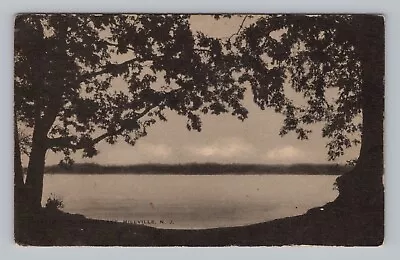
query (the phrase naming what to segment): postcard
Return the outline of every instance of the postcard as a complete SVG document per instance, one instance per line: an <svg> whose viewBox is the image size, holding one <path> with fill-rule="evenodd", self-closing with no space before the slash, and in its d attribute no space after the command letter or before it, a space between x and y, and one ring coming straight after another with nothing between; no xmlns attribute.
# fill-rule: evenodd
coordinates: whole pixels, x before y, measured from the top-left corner
<svg viewBox="0 0 400 260"><path fill-rule="evenodd" d="M15 243L25 246L281 246L285 245L380 246L384 240L383 128L385 83L385 24L383 16L368 14L109 14L59 13L36 14L18 14L15 19L14 50L14 217Z"/></svg>

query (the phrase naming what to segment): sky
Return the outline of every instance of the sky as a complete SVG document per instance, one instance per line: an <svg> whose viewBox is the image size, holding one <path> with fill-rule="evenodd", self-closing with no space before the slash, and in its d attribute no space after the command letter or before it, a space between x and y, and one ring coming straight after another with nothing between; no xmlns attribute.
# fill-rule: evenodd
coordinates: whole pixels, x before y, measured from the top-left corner
<svg viewBox="0 0 400 260"><path fill-rule="evenodd" d="M167 164L198 162L238 163L277 164L308 163L328 163L326 145L328 140L322 138L321 124L310 126L313 133L309 135L309 140L297 140L295 134L290 133L282 138L278 134L283 121L283 116L275 113L272 109L263 111L256 106L252 100L250 90L245 94L245 106L249 112L248 118L243 122L230 115L207 115L202 117L203 125L203 132L188 131L186 127L186 118L167 111L168 122L158 122L149 129L147 137L140 138L134 147L121 141L114 145L103 142L98 144L99 154L92 159L82 159L80 152L73 156L75 162L90 162L108 165L122 165L144 163L169 163ZM228 19L216 20L202 16L193 16L191 20L192 29L200 30L216 37L228 37L237 31L243 19L239 17ZM359 146L346 151L346 155L334 162L342 163L356 158L359 152ZM49 151L46 156L46 165L57 164L63 156ZM126 87L123 81L115 81L117 89ZM250 18L245 25L251 22ZM23 163L26 164L26 157Z"/></svg>
<svg viewBox="0 0 400 260"><path fill-rule="evenodd" d="M275 164L310 163L327 163L327 150L325 146L328 140L323 138L321 132L321 124L310 126L313 131L309 140L298 140L295 134L290 133L282 138L278 134L284 117L271 110L262 111L252 101L248 100L249 117L243 122L230 115L210 115L202 117L203 127L201 132L186 130L186 117L178 116L171 112L166 113L168 122L158 122L149 129L147 136L139 139L135 146L128 145L122 141L112 145L103 142L98 145L99 153L96 157L89 159L82 159L79 154L74 156L75 162L93 162L108 165L120 165L144 163L167 163L171 164L195 162L240 163ZM346 155L337 160L338 164L356 158L359 152L358 147L348 150ZM45 163L49 165L58 163L61 157L49 151ZM248 99L252 98L247 94Z"/></svg>

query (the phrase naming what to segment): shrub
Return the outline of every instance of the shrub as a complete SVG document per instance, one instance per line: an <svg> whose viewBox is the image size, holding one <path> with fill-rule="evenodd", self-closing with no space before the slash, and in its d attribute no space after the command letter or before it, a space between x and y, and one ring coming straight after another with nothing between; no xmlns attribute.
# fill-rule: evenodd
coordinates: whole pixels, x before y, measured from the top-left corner
<svg viewBox="0 0 400 260"><path fill-rule="evenodd" d="M58 197L51 193L49 198L48 198L46 203L45 208L52 211L60 210L64 208L64 202Z"/></svg>

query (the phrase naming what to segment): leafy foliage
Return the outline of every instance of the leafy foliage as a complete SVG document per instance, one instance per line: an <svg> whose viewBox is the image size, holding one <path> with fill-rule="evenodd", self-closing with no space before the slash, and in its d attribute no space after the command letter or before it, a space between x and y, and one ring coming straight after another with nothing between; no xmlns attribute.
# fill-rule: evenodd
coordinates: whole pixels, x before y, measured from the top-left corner
<svg viewBox="0 0 400 260"><path fill-rule="evenodd" d="M362 130L361 118L363 77L361 60L362 54L358 48L357 15L240 15L243 19L236 33L227 39L213 38L201 32L193 32L190 27L190 15L73 15L54 14L50 15L21 15L16 18L15 51L15 106L19 122L32 129L39 128L46 133L48 149L66 154L65 167L72 163L70 154L82 148L86 157L97 155L96 143L105 140L113 145L120 138L133 145L137 139L147 134L147 128L158 121L167 120L163 112L168 109L187 117L187 129L201 131L201 115L230 113L243 121L247 116L247 110L242 104L246 83L250 85L255 103L262 109L271 108L285 116L280 136L293 131L299 139L307 139L310 132L308 125L324 121L322 136L330 139L327 145L329 159L333 160L344 153L345 149L360 143L358 135ZM299 105L290 97L294 93L304 96L305 103ZM232 14L214 15L215 19L230 19ZM117 87L122 81L127 87ZM245 26L246 19L253 21Z"/></svg>
<svg viewBox="0 0 400 260"><path fill-rule="evenodd" d="M360 55L357 51L357 43L354 16L342 15L268 15L257 17L254 23L243 29L234 39L230 39L224 43L224 48L228 51L228 55L234 55L235 62L230 65L237 67L236 71L240 71L239 82L250 84L253 94L255 103L262 109L271 108L285 116L280 135L285 135L290 132L295 132L299 139L308 139L308 135L312 131L306 126L319 122L325 122L322 132L322 136L330 139L327 145L329 159L332 160L344 154L345 149L361 143L357 136L362 131L361 116L361 99L362 81ZM291 97L291 93L300 93L304 98L304 104L296 104Z"/></svg>
<svg viewBox="0 0 400 260"><path fill-rule="evenodd" d="M48 210L54 212L58 210L60 210L64 208L64 204L63 200L62 200L58 197L53 194L50 194L50 197L47 199L45 207Z"/></svg>
<svg viewBox="0 0 400 260"><path fill-rule="evenodd" d="M232 62L233 55L221 56L221 43L214 39L210 43L208 38L201 34L196 34L191 31L187 15L98 15L48 14L44 15L20 15L15 20L15 108L18 121L34 132L44 132L46 139L46 148L66 154L63 165L68 166L73 162L69 155L82 148L85 157L91 157L97 154L96 144L103 140L111 144L115 143L120 137L128 143L134 145L137 139L146 135L148 127L160 120L166 121L164 110L171 110L182 116L187 116L187 129L201 130L201 114L213 114L230 113L243 121L247 116L247 111L240 102L243 98L245 88L234 80L233 72L227 64ZM115 85L124 81L127 87Z"/></svg>

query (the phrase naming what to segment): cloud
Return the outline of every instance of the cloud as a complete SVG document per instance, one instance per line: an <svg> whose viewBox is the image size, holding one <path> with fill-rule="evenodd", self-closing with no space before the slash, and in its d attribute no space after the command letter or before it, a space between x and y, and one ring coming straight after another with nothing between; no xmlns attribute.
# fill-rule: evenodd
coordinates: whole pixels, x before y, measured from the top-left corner
<svg viewBox="0 0 400 260"><path fill-rule="evenodd" d="M188 147L188 150L192 153L198 156L207 157L224 157L224 158L240 156L245 156L249 154L254 150L252 145L249 144L238 138L229 138L220 140L208 145L205 145Z"/></svg>
<svg viewBox="0 0 400 260"><path fill-rule="evenodd" d="M160 144L144 143L146 144L142 144L140 148L144 150L147 155L152 156L158 157L165 158L169 157L172 153L172 148L164 144Z"/></svg>
<svg viewBox="0 0 400 260"><path fill-rule="evenodd" d="M294 161L298 161L302 159L305 159L307 156L305 152L299 149L289 145L287 146L275 148L271 150L266 153L266 159L273 161L280 161L278 162L288 161L292 162Z"/></svg>

